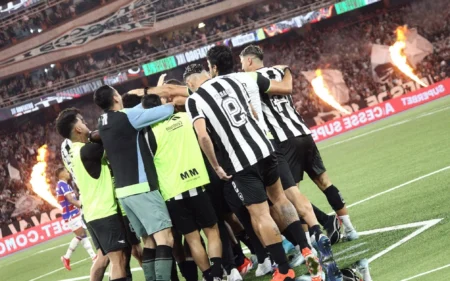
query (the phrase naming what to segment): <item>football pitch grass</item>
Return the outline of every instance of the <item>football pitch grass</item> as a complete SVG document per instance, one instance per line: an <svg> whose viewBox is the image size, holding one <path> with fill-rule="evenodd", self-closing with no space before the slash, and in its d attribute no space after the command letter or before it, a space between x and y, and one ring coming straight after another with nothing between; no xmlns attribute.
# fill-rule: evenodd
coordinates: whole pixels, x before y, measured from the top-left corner
<svg viewBox="0 0 450 281"><path fill-rule="evenodd" d="M363 235L357 240L332 246L340 267L345 267L363 258L371 259L370 270L374 281L404 281L408 280L433 281L450 280L450 206L449 202L450 178L450 98L443 98L320 143L318 145L331 180L341 191L347 203L353 223ZM85 250L80 246L71 258L72 271L68 271L63 268L59 257L65 253L71 234L50 241L1 259L0 264L0 281L21 281L40 280L44 281L69 280L87 280L91 263ZM332 212L325 197L308 178L301 183L301 190L318 206L328 212ZM145 280L142 271L138 269L137 263L133 260L133 280ZM255 278L252 270L244 279L254 281L270 280L271 276ZM296 268L298 275L305 272L305 267Z"/></svg>

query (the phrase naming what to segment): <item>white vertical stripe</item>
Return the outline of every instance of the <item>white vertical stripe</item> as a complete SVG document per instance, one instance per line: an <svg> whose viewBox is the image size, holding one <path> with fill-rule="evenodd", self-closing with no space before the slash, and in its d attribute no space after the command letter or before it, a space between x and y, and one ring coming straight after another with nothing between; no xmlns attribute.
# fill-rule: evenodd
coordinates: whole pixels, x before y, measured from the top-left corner
<svg viewBox="0 0 450 281"><path fill-rule="evenodd" d="M198 195L197 189L195 188L191 189L190 188L189 193L190 197L193 197Z"/></svg>
<svg viewBox="0 0 450 281"><path fill-rule="evenodd" d="M236 156L232 158L232 155L235 155L234 150L230 143L229 139L222 126L209 105L198 95L193 95L190 97L195 99L198 105L203 111L206 116L209 120L212 125L219 136L220 140L228 154L233 165L236 171L239 171L243 169L242 165L239 160Z"/></svg>
<svg viewBox="0 0 450 281"><path fill-rule="evenodd" d="M255 164L257 161L257 159L253 149L250 145L246 140L239 129L231 125L228 120L232 133L237 141L251 165ZM226 137L228 141L227 145L231 147L229 149L234 153L229 154L236 171L239 171L243 169L241 164L236 154L234 149L229 141L228 136L227 137ZM226 90L229 94L231 96L237 99L243 110L247 112L241 103L237 95L231 87L227 82L221 79L217 79L217 80L213 82L219 82ZM209 93L216 92L214 88L210 85L205 85L204 89ZM222 108L221 103L222 99L220 97L214 98L219 108ZM239 162L240 169L238 170L234 162ZM224 131L222 126L220 126L223 135L226 135L226 132ZM247 123L246 127L252 124ZM216 115L211 111L212 115Z"/></svg>

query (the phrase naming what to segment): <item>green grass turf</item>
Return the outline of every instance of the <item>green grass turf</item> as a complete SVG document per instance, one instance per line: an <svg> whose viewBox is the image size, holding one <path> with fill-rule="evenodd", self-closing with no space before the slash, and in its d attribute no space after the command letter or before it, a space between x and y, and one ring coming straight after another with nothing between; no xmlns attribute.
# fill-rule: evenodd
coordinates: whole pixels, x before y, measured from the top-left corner
<svg viewBox="0 0 450 281"><path fill-rule="evenodd" d="M348 205L440 169L450 166L450 97L433 102L323 142L318 145L332 181L341 191ZM353 223L359 231L363 231L441 218L441 222L371 263L371 273L374 281L399 281L436 268L450 264L450 233L448 193L450 185L450 168L404 186L396 190L355 206L349 209ZM67 235L4 258L0 259L0 281L28 281L53 271L58 271L36 280L54 281L80 277L88 275L91 262L86 260L74 265L70 272L63 269L59 258L66 250L67 245L52 249L51 248L69 242L72 236ZM359 247L336 256L341 267L346 266L362 258L370 258L418 229L410 228L365 236L356 241L338 244L334 248L334 252L339 253L349 247L364 243ZM301 190L318 206L328 212L332 212L322 193L308 179L301 183ZM413 280L449 281L450 267ZM86 252L80 247L72 256L72 263L88 258ZM252 271L245 280L257 281L270 280L270 276L255 278ZM141 270L133 273L134 280L145 280ZM298 274L305 272L304 266L296 270ZM137 267L137 263L133 261L132 267ZM357 253L362 251L367 251L361 255Z"/></svg>

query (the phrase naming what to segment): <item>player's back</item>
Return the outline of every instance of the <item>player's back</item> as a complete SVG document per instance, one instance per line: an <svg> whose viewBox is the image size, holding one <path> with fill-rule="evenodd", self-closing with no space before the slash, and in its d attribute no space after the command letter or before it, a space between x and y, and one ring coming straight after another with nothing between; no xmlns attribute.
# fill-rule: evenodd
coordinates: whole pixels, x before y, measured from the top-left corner
<svg viewBox="0 0 450 281"><path fill-rule="evenodd" d="M187 113L180 112L173 115L168 119L152 126L153 135L155 139L156 147L152 148L154 151L154 162L158 176L160 189L162 196L167 200L177 195L194 188L203 186L209 183L209 178L200 148L193 128Z"/></svg>
<svg viewBox="0 0 450 281"><path fill-rule="evenodd" d="M273 149L263 130L251 113L249 105L250 101L249 91L260 91L256 81L256 73L234 73L227 75L216 77L205 82L191 97L199 107L202 115L208 120L207 124L212 136L218 145L223 156L225 151L228 156L227 162L223 166L226 171L232 174L254 164L260 160L270 155ZM188 102L188 109L194 122L197 118L202 116L197 116L197 108L189 108Z"/></svg>
<svg viewBox="0 0 450 281"><path fill-rule="evenodd" d="M303 135L308 135L312 133L296 110L291 95L269 95L261 92L262 110L264 114L264 118L270 130L270 131L279 142L285 141L287 138ZM258 73L271 80L282 81L285 75L283 71L274 67L264 67L257 70Z"/></svg>
<svg viewBox="0 0 450 281"><path fill-rule="evenodd" d="M77 186L80 191L84 216L87 222L109 216L117 213L117 203L115 198L114 189L111 173L107 162L104 157L100 157L95 163L101 167L94 167L94 165L88 165L93 170L99 169L100 173L97 179L91 176L92 172L88 171L86 166L83 161L82 150L85 146L90 146L85 148L101 149L103 152L103 148L100 144L92 143L84 144L86 143L73 142L72 145L70 154L72 163L72 169L74 174L77 178ZM88 151L90 150L85 150L86 154L93 154Z"/></svg>

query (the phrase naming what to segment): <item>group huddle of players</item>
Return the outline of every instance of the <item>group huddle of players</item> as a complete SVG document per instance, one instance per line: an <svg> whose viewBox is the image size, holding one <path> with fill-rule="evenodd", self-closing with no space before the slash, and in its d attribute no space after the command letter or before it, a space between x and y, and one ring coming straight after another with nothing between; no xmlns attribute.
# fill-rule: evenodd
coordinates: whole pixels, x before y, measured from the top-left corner
<svg viewBox="0 0 450 281"><path fill-rule="evenodd" d="M358 238L339 190L331 183L310 131L294 108L292 97L292 76L288 66L264 67L262 49L252 45L244 49L240 55L243 72L234 74L233 55L227 46L215 46L207 52L208 72L199 64L188 65L183 76L184 83L176 80L161 82L155 87L130 91L122 96L111 86L101 86L94 94L94 102L105 112L99 117L98 130L93 132L87 127L80 111L73 107L62 111L56 120L57 132L65 138L61 150L65 168L58 169L58 198L63 208L63 217L76 235L62 260L66 268L70 269L70 256L80 240L89 252L94 262L90 274L91 281L102 280L106 269L110 263L110 281L131 280L130 257L134 256L139 261L147 281L177 280L176 263L186 281L198 280L197 267L202 271L204 280L211 281L222 280L225 272L229 281L242 280L244 275L255 266L257 277L273 273L273 281L295 280L294 268L304 263L310 273L306 280L319 281L338 281L346 279L334 260L331 245L342 239L353 240ZM324 194L336 214L329 216L310 203L306 196L300 192L298 186L305 172ZM80 200L76 199L68 182L71 176L80 193ZM85 224L91 236L98 254L94 253L86 237ZM240 242L245 244L252 253L251 261L244 254ZM283 242L291 243L288 260ZM204 232L206 240L202 240L199 230Z"/></svg>

